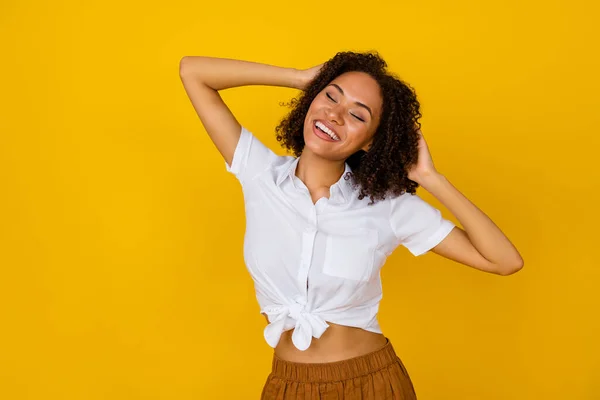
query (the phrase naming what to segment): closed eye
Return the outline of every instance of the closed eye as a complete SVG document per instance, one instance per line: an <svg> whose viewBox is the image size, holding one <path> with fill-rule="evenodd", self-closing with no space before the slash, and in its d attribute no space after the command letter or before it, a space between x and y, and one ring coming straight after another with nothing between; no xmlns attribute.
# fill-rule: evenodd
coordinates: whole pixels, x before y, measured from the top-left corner
<svg viewBox="0 0 600 400"><path fill-rule="evenodd" d="M331 101L336 102L334 98L333 100L333 97L327 92L326 91L326 95Z"/></svg>
<svg viewBox="0 0 600 400"><path fill-rule="evenodd" d="M354 114L351 114L352 116L359 120L363 122L365 122L365 120L361 118Z"/></svg>

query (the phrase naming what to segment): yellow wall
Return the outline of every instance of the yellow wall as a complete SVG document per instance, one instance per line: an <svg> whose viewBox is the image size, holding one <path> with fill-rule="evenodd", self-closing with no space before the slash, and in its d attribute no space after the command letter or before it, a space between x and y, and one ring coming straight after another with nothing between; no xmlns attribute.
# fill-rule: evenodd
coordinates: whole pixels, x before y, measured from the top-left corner
<svg viewBox="0 0 600 400"><path fill-rule="evenodd" d="M525 260L525 270L508 277L486 274L430 254L417 259L400 247L385 267L381 323L408 369L421 400L600 399L600 268L597 253L599 219L598 114L598 6L594 1L355 1L239 2L64 2L4 1L0 7L0 274L0 399L166 399L257 398L270 367L271 350L261 336L264 325L242 260L243 204L240 188L204 132L178 77L178 62L183 55L208 55L239 58L301 68L323 62L339 50L379 50L394 70L415 87L423 105L423 129L438 169L496 222L518 247ZM230 90L223 94L240 121L280 154L272 129L287 110L278 104L296 93L291 89L254 87ZM215 394L221 387L232 391L227 397Z"/></svg>

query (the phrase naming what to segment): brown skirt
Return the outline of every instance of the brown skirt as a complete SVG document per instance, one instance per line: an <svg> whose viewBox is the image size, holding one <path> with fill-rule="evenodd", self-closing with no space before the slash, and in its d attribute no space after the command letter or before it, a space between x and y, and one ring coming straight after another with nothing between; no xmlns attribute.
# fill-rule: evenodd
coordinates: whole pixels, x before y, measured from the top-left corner
<svg viewBox="0 0 600 400"><path fill-rule="evenodd" d="M268 377L262 392L261 400L330 400L334 399L345 400L388 400L416 400L415 390L407 371L388 339L385 346L381 349L365 355L341 361L326 363L296 363L283 360L274 355L272 366L272 371Z"/></svg>

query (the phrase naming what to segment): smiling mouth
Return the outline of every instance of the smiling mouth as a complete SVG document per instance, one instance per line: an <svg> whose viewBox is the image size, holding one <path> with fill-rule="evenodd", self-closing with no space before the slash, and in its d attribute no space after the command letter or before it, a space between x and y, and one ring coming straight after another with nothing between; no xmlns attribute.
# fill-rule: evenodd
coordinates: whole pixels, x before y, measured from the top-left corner
<svg viewBox="0 0 600 400"><path fill-rule="evenodd" d="M335 141L339 141L340 140L339 136L320 121L315 121L314 125L317 129L325 134L330 138Z"/></svg>

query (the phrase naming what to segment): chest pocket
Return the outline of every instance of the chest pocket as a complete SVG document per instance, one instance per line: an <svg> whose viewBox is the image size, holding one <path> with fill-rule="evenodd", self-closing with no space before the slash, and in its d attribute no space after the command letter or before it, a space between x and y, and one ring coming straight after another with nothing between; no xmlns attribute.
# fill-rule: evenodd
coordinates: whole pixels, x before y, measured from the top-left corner
<svg viewBox="0 0 600 400"><path fill-rule="evenodd" d="M361 281L366 281L370 279L373 270L375 254L376 249L378 245L378 234L377 230L364 228L360 228L341 234L327 235L323 271L324 274L350 280Z"/></svg>

